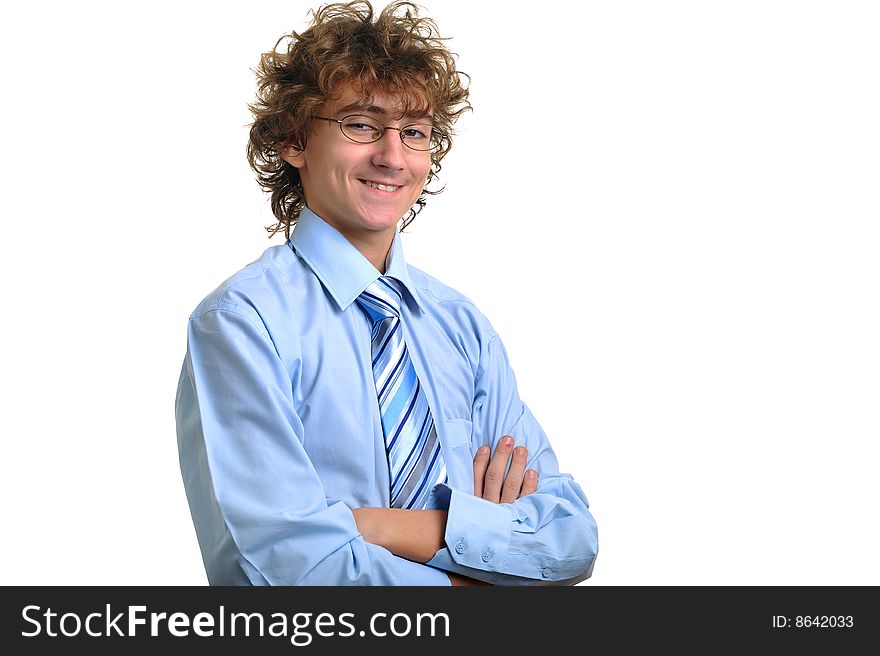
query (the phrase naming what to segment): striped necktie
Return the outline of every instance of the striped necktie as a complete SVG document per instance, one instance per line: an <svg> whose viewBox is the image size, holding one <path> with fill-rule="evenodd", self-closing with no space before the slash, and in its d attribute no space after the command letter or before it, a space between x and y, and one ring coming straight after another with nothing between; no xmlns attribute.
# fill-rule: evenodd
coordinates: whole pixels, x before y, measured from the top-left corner
<svg viewBox="0 0 880 656"><path fill-rule="evenodd" d="M368 317L371 327L372 370L375 382L390 472L390 490L391 508L423 509L435 484L443 482L446 477L445 466L431 412L424 392L417 377L404 340L400 317L402 290L399 282L389 277L379 277L356 300Z"/></svg>

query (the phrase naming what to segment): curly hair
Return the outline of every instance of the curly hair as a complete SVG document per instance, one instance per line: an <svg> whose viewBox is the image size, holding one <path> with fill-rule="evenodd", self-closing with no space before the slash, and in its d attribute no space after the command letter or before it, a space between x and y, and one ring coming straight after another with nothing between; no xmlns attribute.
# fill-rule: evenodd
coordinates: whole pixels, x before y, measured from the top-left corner
<svg viewBox="0 0 880 656"><path fill-rule="evenodd" d="M312 24L302 33L293 32L280 37L272 51L263 54L256 72L258 84L257 101L248 106L255 118L250 128L247 158L262 188L271 194L271 209L278 223L266 228L270 237L282 230L287 238L306 203L298 169L282 159L281 154L288 147L304 150L312 119L320 107L341 84L351 83L367 97L379 90L401 98L405 113L412 109L433 111L433 125L441 136L440 147L431 152L431 166L422 193L403 221L402 229L409 225L426 203L426 194L440 193L426 189L441 169L441 161L451 148L454 123L464 111L471 109L464 73L455 69L454 54L446 48L434 22L428 18L419 16L419 7L409 2L393 2L376 17L369 1L329 4L311 12Z"/></svg>

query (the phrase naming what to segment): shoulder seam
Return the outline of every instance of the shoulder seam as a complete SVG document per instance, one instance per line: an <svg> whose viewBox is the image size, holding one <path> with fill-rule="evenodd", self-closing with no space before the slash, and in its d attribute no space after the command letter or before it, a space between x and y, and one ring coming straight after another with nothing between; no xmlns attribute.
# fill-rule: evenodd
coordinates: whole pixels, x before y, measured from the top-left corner
<svg viewBox="0 0 880 656"><path fill-rule="evenodd" d="M220 312L227 312L241 317L248 321L253 327L262 332L265 332L265 327L254 322L253 318L244 310L243 306L239 306L225 301L221 301L213 305L197 315L192 315L189 320L192 321L204 318L208 314Z"/></svg>
<svg viewBox="0 0 880 656"><path fill-rule="evenodd" d="M475 303L467 297L459 292L455 291L456 297L444 297L437 295L434 291L427 287L422 286L418 286L419 291L427 294L439 301L461 302L470 305L479 311Z"/></svg>

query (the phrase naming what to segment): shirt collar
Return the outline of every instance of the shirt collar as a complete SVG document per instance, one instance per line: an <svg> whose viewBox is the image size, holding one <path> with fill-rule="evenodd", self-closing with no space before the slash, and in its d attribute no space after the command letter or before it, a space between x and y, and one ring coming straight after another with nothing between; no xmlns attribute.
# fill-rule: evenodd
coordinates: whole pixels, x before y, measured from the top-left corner
<svg viewBox="0 0 880 656"><path fill-rule="evenodd" d="M339 307L344 310L371 284L380 277L379 271L338 231L305 206L298 218L288 244L307 264L329 292ZM424 312L415 286L409 274L399 233L395 232L394 239L386 259L386 275L399 280L408 293L407 303L414 309Z"/></svg>

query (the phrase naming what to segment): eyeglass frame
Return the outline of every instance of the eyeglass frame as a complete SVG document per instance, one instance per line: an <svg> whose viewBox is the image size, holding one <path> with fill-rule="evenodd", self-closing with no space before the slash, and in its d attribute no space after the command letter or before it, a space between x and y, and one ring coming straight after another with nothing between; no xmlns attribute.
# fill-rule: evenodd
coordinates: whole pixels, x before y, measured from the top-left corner
<svg viewBox="0 0 880 656"><path fill-rule="evenodd" d="M365 118L372 118L362 114L349 114L340 119L335 119L328 117L315 115L313 118L337 123L343 136L350 141L357 144L366 145L380 141L388 129L394 130L398 131L401 143L406 147L415 152L435 152L441 148L441 143L438 141L436 145L424 150L416 148L408 144L404 139L403 130L415 126L430 126L432 134L436 134L441 141L445 135L433 126L427 123L409 123L399 128L391 126L385 126L377 127L379 136L371 141L364 142L355 140L345 133L343 126L343 122L347 119L353 117L361 116Z"/></svg>

